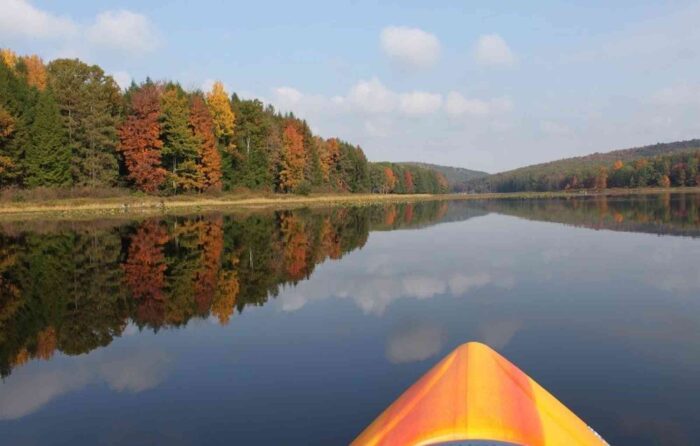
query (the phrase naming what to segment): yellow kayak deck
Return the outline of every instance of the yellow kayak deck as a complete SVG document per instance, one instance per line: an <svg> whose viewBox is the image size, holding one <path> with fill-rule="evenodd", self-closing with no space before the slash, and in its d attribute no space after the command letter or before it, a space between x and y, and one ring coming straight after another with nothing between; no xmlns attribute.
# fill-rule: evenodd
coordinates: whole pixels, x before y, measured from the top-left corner
<svg viewBox="0 0 700 446"><path fill-rule="evenodd" d="M484 344L471 342L459 346L430 370L406 391L354 440L353 445L430 445L477 440L527 446L594 446L609 445L604 440L571 411L531 378L502 356Z"/></svg>

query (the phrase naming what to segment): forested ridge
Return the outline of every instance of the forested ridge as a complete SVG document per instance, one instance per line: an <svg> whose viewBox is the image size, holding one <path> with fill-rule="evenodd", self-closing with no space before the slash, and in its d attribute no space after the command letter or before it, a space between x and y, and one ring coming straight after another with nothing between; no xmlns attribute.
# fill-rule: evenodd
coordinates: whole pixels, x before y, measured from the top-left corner
<svg viewBox="0 0 700 446"><path fill-rule="evenodd" d="M120 187L155 194L203 193L244 189L286 193L334 192L417 193L445 193L448 189L446 178L437 171L419 166L368 162L362 147L336 138L324 138L312 133L306 121L289 113L283 114L255 99L243 99L227 92L221 82L215 82L210 91L186 91L176 82L147 80L123 90L98 65L89 65L77 59L57 59L46 64L37 55L19 56L7 48L0 51L0 189L42 188L79 190L88 195L93 191Z"/></svg>
<svg viewBox="0 0 700 446"><path fill-rule="evenodd" d="M482 192L558 191L563 190L651 187L699 186L700 182L698 167L700 163L700 139L660 144L564 159L520 168L488 176L467 181L456 187L457 191Z"/></svg>

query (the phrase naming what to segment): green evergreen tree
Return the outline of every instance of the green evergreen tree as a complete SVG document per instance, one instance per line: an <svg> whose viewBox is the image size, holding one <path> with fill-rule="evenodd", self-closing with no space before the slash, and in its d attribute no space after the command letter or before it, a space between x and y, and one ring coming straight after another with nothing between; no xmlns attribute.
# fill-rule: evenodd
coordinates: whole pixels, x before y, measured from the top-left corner
<svg viewBox="0 0 700 446"><path fill-rule="evenodd" d="M33 109L36 102L37 90L29 86L24 78L19 76L0 59L0 117L2 121L2 134L0 134L0 187L10 185L21 185L25 168L24 163L24 153L30 142L30 134L29 130L33 117Z"/></svg>
<svg viewBox="0 0 700 446"><path fill-rule="evenodd" d="M167 184L174 191L195 189L199 183L196 163L198 143L189 126L189 102L186 94L179 85L168 85L161 98L161 140L163 141L162 158L163 166L170 172Z"/></svg>
<svg viewBox="0 0 700 446"><path fill-rule="evenodd" d="M122 99L119 88L111 76L107 76L100 67L94 65L90 66L76 59L56 59L48 65L48 82L54 94L63 118L71 154L71 173L75 184L89 186L110 186L116 183L119 170L116 151L117 139L116 127L122 103Z"/></svg>
<svg viewBox="0 0 700 446"><path fill-rule="evenodd" d="M31 187L40 186L67 186L71 185L70 165L71 155L70 148L66 142L65 134L59 109L51 92L47 90L39 96L35 112L34 120L30 128L31 141L25 153L26 176L26 184Z"/></svg>

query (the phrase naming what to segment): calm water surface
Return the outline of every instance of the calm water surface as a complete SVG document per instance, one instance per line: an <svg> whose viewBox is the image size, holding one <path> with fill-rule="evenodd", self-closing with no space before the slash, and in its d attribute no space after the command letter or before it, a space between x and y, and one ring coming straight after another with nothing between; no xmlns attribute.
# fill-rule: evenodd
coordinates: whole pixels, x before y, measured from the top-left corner
<svg viewBox="0 0 700 446"><path fill-rule="evenodd" d="M391 402L444 355L463 342L479 339L501 352L559 398L614 445L699 445L700 435L700 195L676 194L614 198L584 198L563 200L463 202L158 218L135 221L41 222L0 223L0 444L6 445L145 444L347 444Z"/></svg>

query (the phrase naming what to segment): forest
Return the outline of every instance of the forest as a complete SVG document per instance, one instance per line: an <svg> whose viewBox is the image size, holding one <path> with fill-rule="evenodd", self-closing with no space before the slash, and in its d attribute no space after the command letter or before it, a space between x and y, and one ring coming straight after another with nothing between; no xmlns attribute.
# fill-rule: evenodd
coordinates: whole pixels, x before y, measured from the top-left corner
<svg viewBox="0 0 700 446"><path fill-rule="evenodd" d="M700 140L691 140L616 151L602 154L598 153L586 156L566 159L521 168L467 181L455 186L455 190L465 192L495 192L552 191L590 189L599 190L610 188L673 187L690 187L700 185L700 176L698 172L700 161Z"/></svg>
<svg viewBox="0 0 700 446"><path fill-rule="evenodd" d="M324 138L312 133L306 121L288 113L283 114L255 99L243 99L227 92L221 82L215 82L210 91L187 91L175 82L146 80L122 90L113 78L96 65L89 65L77 59L57 59L45 64L38 55L19 56L8 48L0 51L0 188L7 190L39 188L78 190L89 196L97 191L124 188L149 194L214 193L222 191L255 190L271 192L307 194L311 192L444 193L448 191L447 181L438 171L418 166L368 162L362 148L337 138Z"/></svg>

